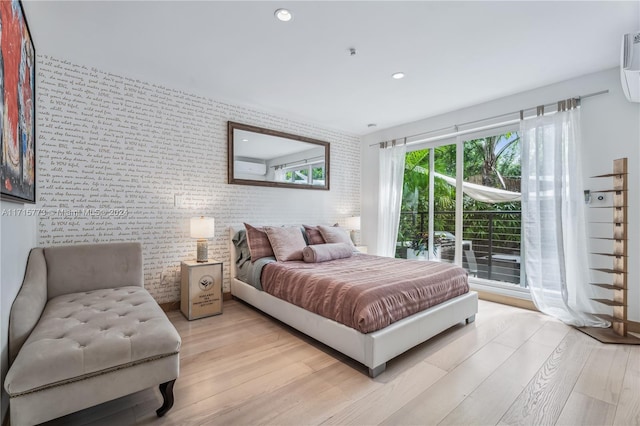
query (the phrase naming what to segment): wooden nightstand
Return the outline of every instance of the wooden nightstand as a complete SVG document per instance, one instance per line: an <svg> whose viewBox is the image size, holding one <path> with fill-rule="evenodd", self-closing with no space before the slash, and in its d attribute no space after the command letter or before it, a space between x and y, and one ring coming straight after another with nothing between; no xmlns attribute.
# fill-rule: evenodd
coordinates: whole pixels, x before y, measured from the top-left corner
<svg viewBox="0 0 640 426"><path fill-rule="evenodd" d="M357 246L354 248L360 252L366 254L368 249L368 246Z"/></svg>
<svg viewBox="0 0 640 426"><path fill-rule="evenodd" d="M222 262L211 261L202 263L194 261L185 261L181 263L181 298L180 309L184 316L189 320L197 319L222 313L222 286L223 266Z"/></svg>

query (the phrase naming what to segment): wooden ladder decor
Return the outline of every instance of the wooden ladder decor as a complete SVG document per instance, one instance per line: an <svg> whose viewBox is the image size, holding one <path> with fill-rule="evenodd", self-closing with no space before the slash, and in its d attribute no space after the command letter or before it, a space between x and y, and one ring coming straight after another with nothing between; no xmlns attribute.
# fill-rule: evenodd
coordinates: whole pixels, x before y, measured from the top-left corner
<svg viewBox="0 0 640 426"><path fill-rule="evenodd" d="M610 283L590 283L593 285L611 292L611 298L597 298L591 299L612 308L612 315L606 314L594 314L612 323L610 328L581 327L577 329L604 343L633 344L640 344L640 339L627 333L627 305L628 263L627 243L628 239L627 230L628 226L627 217L628 179L627 158L613 160L613 173L595 176L592 178L610 178L614 181L612 189L591 192L596 193L611 193L613 197L612 206L608 207L612 209L613 227L611 237L593 237L596 239L612 241L613 247L611 252L593 252L594 255L610 257L612 261L612 268L590 268L593 270L608 274L612 277Z"/></svg>

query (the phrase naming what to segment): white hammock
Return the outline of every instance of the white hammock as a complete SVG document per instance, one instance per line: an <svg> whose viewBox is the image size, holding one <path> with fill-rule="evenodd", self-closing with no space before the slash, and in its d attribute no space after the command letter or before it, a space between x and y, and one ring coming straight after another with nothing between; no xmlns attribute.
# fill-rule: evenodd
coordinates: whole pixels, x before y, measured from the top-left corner
<svg viewBox="0 0 640 426"><path fill-rule="evenodd" d="M472 183L467 182L463 182L463 192L475 200L487 203L497 203L517 201L521 201L521 194L519 193ZM442 179L449 184L456 187L456 179L434 172L434 176Z"/></svg>

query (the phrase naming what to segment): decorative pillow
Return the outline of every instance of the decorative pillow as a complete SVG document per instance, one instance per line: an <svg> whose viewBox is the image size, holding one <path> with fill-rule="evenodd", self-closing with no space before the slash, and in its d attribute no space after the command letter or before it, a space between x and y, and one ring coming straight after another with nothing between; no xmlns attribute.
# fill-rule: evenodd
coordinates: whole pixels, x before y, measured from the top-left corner
<svg viewBox="0 0 640 426"><path fill-rule="evenodd" d="M274 252L264 228L260 228L254 227L246 223L244 223L246 230L246 235L251 256L251 261L252 263L261 258L270 256L274 256Z"/></svg>
<svg viewBox="0 0 640 426"><path fill-rule="evenodd" d="M301 229L297 227L264 227L265 231L267 235L276 258L278 261L303 260L302 250L307 246L302 235Z"/></svg>
<svg viewBox="0 0 640 426"><path fill-rule="evenodd" d="M322 236L317 226L303 225L308 245L323 244L327 243ZM340 224L336 223L332 226L337 228Z"/></svg>
<svg viewBox="0 0 640 426"><path fill-rule="evenodd" d="M325 244L325 241L320 233L317 226L313 226L303 225L308 242L309 245Z"/></svg>
<svg viewBox="0 0 640 426"><path fill-rule="evenodd" d="M304 262L309 263L318 263L333 260L351 257L353 253L353 248L351 245L344 243L329 243L305 247L302 252Z"/></svg>
<svg viewBox="0 0 640 426"><path fill-rule="evenodd" d="M353 249L355 248L348 232L344 229L340 227L335 226L331 227L320 225L318 227L319 231L326 243L344 243L349 245Z"/></svg>

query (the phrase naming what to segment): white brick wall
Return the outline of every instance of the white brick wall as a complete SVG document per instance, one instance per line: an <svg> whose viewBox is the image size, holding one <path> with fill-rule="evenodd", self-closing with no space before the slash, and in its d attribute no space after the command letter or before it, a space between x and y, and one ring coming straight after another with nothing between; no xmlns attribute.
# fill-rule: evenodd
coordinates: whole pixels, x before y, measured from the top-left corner
<svg viewBox="0 0 640 426"><path fill-rule="evenodd" d="M179 261L195 258L196 244L189 236L189 217L202 215L216 218L216 237L209 241L210 258L224 261L224 288L229 289L229 227L244 222L266 224L334 223L360 211L360 143L357 137L276 116L268 113L225 103L39 54L37 72L37 190L39 217L38 241L40 246L117 241L139 241L143 243L145 262L145 286L159 303L179 300ZM331 142L331 191L252 187L227 184L227 145L226 124L228 120L269 128ZM173 207L175 194L182 194L184 202L182 208Z"/></svg>

